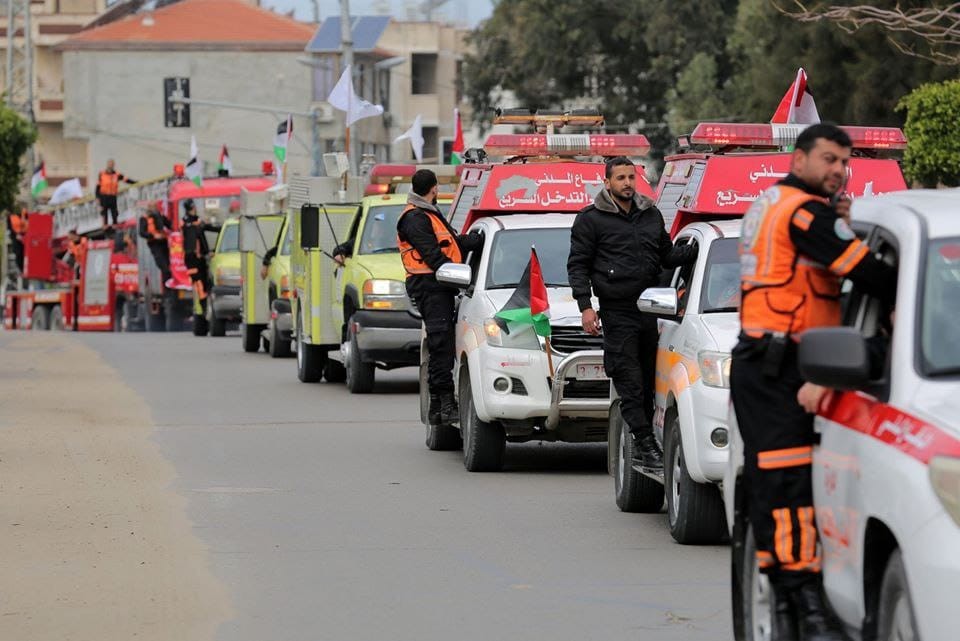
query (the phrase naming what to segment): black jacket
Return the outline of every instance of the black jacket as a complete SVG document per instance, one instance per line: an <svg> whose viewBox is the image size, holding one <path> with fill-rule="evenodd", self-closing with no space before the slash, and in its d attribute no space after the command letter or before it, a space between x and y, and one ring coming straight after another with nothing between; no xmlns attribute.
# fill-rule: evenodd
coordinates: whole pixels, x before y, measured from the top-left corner
<svg viewBox="0 0 960 641"><path fill-rule="evenodd" d="M645 288L658 286L661 268L671 268L692 262L696 259L696 248L691 246L674 247L665 226L664 219L652 200L639 194L635 194L629 214L623 212L606 189L599 191L593 204L583 209L577 216L571 232L571 247L567 265L569 281L581 312L591 306L591 288L600 300L600 308L636 310L637 298Z"/></svg>
<svg viewBox="0 0 960 641"><path fill-rule="evenodd" d="M427 265L435 272L443 265L451 261L441 250L428 215L423 211L428 210L437 215L447 228L459 246L464 259L468 252L480 249L483 244L483 235L476 231L466 235L458 235L439 210L433 205L412 193L407 202L417 207L401 216L397 224L398 237L410 243L420 254ZM436 281L435 274L409 275L406 280L408 294L413 298L427 292L440 290L453 291L450 287Z"/></svg>

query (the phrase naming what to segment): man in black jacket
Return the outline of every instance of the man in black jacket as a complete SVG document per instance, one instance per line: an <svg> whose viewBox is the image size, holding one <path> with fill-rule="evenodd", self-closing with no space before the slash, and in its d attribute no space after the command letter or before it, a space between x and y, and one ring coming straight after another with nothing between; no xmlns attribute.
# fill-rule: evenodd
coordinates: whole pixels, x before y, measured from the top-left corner
<svg viewBox="0 0 960 641"><path fill-rule="evenodd" d="M420 169L412 176L412 191L408 198L407 208L401 215L397 223L398 243L406 273L406 290L422 316L427 337L428 360L428 381L430 396L428 419L431 425L451 424L459 421L459 410L455 396L452 369L455 356L455 289L436 280L435 273L443 265L449 262L462 262L468 252L481 249L483 242L483 235L476 231L461 237L456 233L436 206L438 180L432 170Z"/></svg>
<svg viewBox="0 0 960 641"><path fill-rule="evenodd" d="M656 318L639 312L636 301L644 289L657 286L661 270L693 262L696 258L696 249L690 246L674 247L666 230L662 215L650 199L636 192L636 167L627 157L617 157L606 162L604 188L599 192L593 203L578 214L571 231L571 247L567 266L570 285L582 315L582 326L587 333L598 335L602 318L604 345L604 366L620 397L621 410L633 439L634 464L650 470L663 469L662 455L652 431L654 381L658 331ZM599 300L600 315L592 308L591 287Z"/></svg>

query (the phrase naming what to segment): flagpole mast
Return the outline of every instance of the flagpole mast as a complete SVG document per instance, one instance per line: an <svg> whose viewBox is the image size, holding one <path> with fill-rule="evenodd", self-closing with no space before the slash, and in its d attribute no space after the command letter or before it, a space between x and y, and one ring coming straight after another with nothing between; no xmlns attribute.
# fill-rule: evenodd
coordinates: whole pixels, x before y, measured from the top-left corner
<svg viewBox="0 0 960 641"><path fill-rule="evenodd" d="M352 29L349 6L349 0L339 0L340 6L341 40L342 61L344 69L351 68L350 78L351 94L353 83L352 73L353 65L353 52ZM347 125L345 132L345 149L351 168L351 173L353 173L354 163L356 159L352 149L350 125ZM349 118L350 113L348 109L346 117Z"/></svg>

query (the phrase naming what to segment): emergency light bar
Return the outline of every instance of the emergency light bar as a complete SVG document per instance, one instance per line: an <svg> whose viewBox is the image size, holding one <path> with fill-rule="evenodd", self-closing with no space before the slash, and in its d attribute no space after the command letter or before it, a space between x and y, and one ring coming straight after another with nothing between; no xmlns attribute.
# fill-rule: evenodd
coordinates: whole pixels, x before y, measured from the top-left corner
<svg viewBox="0 0 960 641"><path fill-rule="evenodd" d="M521 125L527 125L542 128L553 127L557 128L569 125L583 127L599 127L604 125L604 118L598 111L590 109L573 110L568 112L545 110L539 110L535 112L529 109L501 109L497 108L492 124Z"/></svg>
<svg viewBox="0 0 960 641"><path fill-rule="evenodd" d="M650 143L643 134L494 134L489 136L483 148L489 155L504 156L541 156L545 155L568 156L644 156L649 152Z"/></svg>
<svg viewBox="0 0 960 641"><path fill-rule="evenodd" d="M710 123L699 123L688 139L692 145L775 148L793 145L806 125L783 125L764 123L756 124ZM841 128L850 136L854 149L905 149L907 141L903 132L900 128L884 127L845 126Z"/></svg>

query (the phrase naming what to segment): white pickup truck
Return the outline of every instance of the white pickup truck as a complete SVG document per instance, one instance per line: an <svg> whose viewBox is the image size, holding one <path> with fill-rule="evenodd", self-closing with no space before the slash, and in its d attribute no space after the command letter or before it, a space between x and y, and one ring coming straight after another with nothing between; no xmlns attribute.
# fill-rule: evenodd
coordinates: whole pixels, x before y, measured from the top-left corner
<svg viewBox="0 0 960 641"><path fill-rule="evenodd" d="M799 348L800 369L805 379L836 390L820 409L814 423L821 439L813 454L814 500L819 533L825 591L834 611L857 639L955 641L960 634L960 338L960 189L933 191L908 191L855 201L852 212L854 230L887 261L898 266L896 305L892 310L855 287L846 287L845 327L823 328L804 333ZM731 454L723 485L726 509L733 545L733 597L735 638L757 640L770 639L773 596L765 576L756 567L752 532L744 512L742 443L732 415Z"/></svg>
<svg viewBox="0 0 960 641"><path fill-rule="evenodd" d="M483 249L468 256L465 265L446 264L437 273L438 280L462 287L456 323L456 359L454 373L460 409L460 426L430 426L427 420L426 348L422 346L421 373L421 419L426 426L427 444L431 449L455 449L463 445L465 467L470 471L496 471L502 467L506 442L540 441L605 442L610 401L610 382L603 371L602 338L588 335L581 329L580 314L568 284L566 266L574 214L540 214L516 214L480 218L470 229L482 229L486 238ZM552 332L549 359L546 343L531 327L506 332L493 318L512 295L529 261L531 245L537 249L548 294Z"/></svg>

